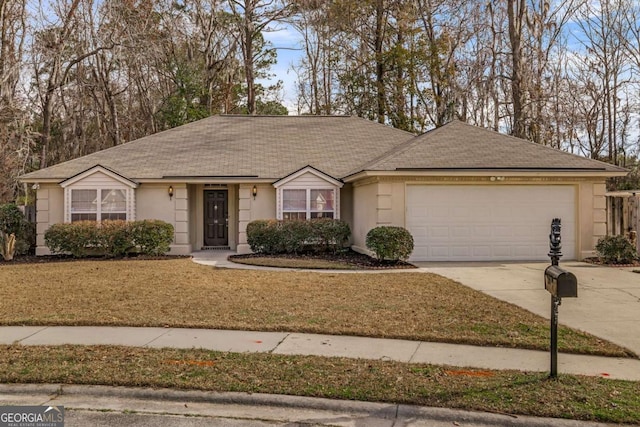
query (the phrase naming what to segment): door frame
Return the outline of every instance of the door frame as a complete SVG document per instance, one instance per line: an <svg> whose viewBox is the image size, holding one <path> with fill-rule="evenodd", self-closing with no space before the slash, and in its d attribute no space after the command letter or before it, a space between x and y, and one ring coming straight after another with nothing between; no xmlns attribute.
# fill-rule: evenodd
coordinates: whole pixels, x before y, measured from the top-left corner
<svg viewBox="0 0 640 427"><path fill-rule="evenodd" d="M202 247L209 247L213 245L206 245L207 221L207 193L218 192L225 192L226 207L227 211L225 221L226 219L226 243L219 245L214 245L224 247L229 246L230 240L230 232L231 228L230 223L230 207L229 188L205 188L202 194L203 196L203 207L202 211L203 217L203 227L202 236L203 242Z"/></svg>

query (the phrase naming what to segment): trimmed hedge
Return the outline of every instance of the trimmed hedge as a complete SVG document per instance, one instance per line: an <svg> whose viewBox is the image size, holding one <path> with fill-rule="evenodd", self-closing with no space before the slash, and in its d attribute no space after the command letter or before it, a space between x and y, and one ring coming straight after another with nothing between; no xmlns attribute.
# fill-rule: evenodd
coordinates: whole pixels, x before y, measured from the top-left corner
<svg viewBox="0 0 640 427"><path fill-rule="evenodd" d="M164 254L170 250L170 244L173 242L174 228L171 224L158 220L142 220L129 223L129 230L132 239L140 253L148 255L160 255Z"/></svg>
<svg viewBox="0 0 640 427"><path fill-rule="evenodd" d="M72 257L81 258L87 256L90 248L95 248L98 243L97 235L98 233L97 223L93 221L79 221L72 223L61 223L50 226L45 233L45 243L52 253L71 253Z"/></svg>
<svg viewBox="0 0 640 427"><path fill-rule="evenodd" d="M160 255L169 251L170 245L173 240L173 226L163 221L149 220L130 222L119 220L108 220L103 222L89 221L81 221L70 223L53 224L45 233L45 243L53 253L69 253L75 257L80 258L97 253L113 257L122 257L135 250L144 255Z"/></svg>
<svg viewBox="0 0 640 427"><path fill-rule="evenodd" d="M409 231L402 227L390 226L380 226L370 230L367 234L366 239L366 245L368 249L375 253L377 259L381 261L387 260L396 262L400 260L405 260L409 258L414 248L414 243L413 238Z"/></svg>
<svg viewBox="0 0 640 427"><path fill-rule="evenodd" d="M622 235L616 236L607 236L599 239L596 245L596 251L600 259L607 264L630 264L638 258L638 254L636 248L628 238Z"/></svg>
<svg viewBox="0 0 640 427"><path fill-rule="evenodd" d="M348 240L351 232L348 224L343 221L323 218L323 219L281 221L277 220L259 220L253 221L247 225L247 241L253 252L268 254L291 253L299 253L304 251L325 252L335 252L341 249Z"/></svg>

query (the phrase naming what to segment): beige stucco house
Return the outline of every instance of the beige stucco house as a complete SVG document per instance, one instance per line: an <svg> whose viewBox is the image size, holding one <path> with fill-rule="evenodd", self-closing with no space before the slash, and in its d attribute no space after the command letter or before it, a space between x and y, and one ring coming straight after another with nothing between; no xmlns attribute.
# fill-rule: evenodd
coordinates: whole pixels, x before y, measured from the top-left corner
<svg viewBox="0 0 640 427"><path fill-rule="evenodd" d="M379 225L405 226L416 240L412 260L445 261L491 260L546 260L550 220L561 217L564 259L580 259L592 255L597 239L606 234L605 180L609 177L626 175L626 170L456 121L419 136L355 117L285 116L279 117L215 116L24 175L21 180L37 188L37 255L49 254L43 234L51 224L87 219L160 219L175 225L175 237L171 253L188 254L195 250L227 247L240 253L249 252L245 229L251 220L332 217L347 221L351 225L353 249L364 251L367 231Z"/></svg>

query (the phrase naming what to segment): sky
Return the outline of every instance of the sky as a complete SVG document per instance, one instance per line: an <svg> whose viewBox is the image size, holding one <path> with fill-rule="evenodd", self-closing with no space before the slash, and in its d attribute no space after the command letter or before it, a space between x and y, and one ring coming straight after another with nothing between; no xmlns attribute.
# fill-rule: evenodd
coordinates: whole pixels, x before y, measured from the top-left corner
<svg viewBox="0 0 640 427"><path fill-rule="evenodd" d="M288 108L290 116L297 114L296 95L295 83L296 79L296 75L292 68L300 59L303 53L300 43L300 35L290 27L280 24L277 30L264 33L264 37L277 49L277 63L271 67L271 72L274 76L271 80L259 81L264 84L274 84L280 79L283 83L283 98L282 103Z"/></svg>

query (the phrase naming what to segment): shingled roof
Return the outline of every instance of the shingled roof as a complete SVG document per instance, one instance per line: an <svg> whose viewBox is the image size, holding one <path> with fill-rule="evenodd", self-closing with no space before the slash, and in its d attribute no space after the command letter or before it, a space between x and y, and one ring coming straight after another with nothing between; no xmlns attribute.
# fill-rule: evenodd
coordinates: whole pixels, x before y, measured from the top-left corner
<svg viewBox="0 0 640 427"><path fill-rule="evenodd" d="M48 179L63 180L100 165L132 180L197 178L252 179L277 180L308 165L338 179L364 171L458 170L473 170L484 169L581 171L619 174L627 171L623 168L592 160L456 121L416 137L409 133L359 118L344 116L223 116L211 117L24 175L22 179L31 182Z"/></svg>
<svg viewBox="0 0 640 427"><path fill-rule="evenodd" d="M359 170L378 171L413 170L536 170L627 172L622 168L606 163L582 157L521 139L457 121L453 121L443 126L425 133L393 149L364 166Z"/></svg>
<svg viewBox="0 0 640 427"><path fill-rule="evenodd" d="M413 138L413 134L359 118L347 116L239 116L224 115L214 116L149 136L25 175L21 178L31 181L38 179L64 179L82 172L96 165L101 165L133 180L156 179L167 177L219 177L232 179L247 177L276 180L308 165L336 178L343 177L366 162Z"/></svg>

